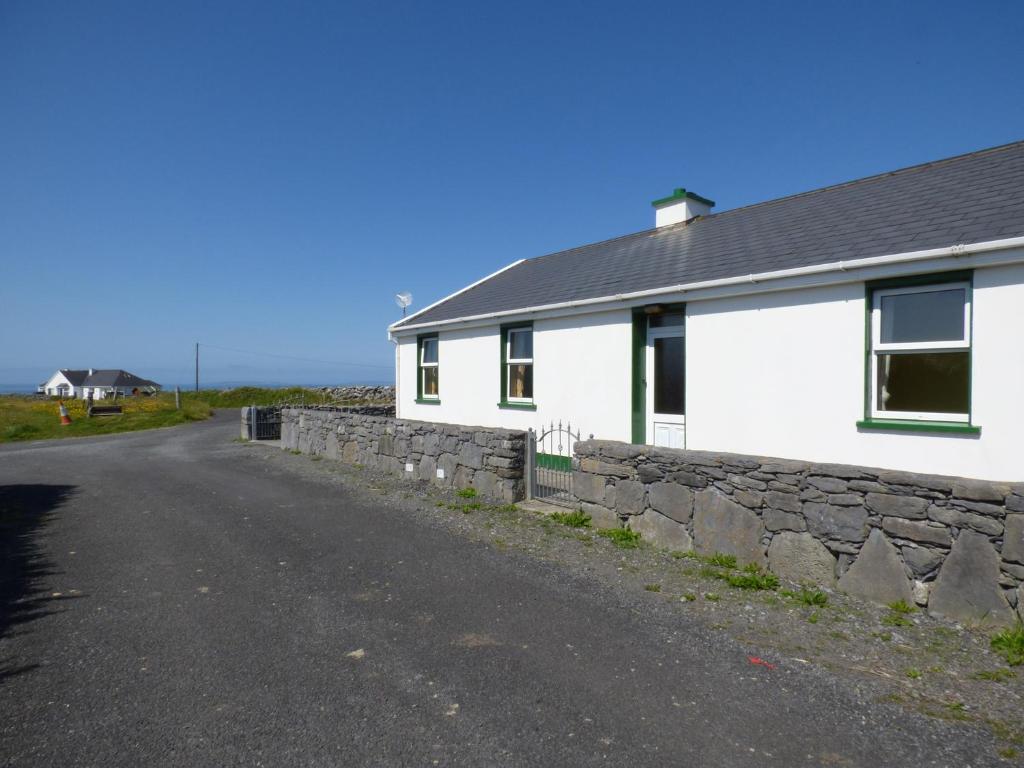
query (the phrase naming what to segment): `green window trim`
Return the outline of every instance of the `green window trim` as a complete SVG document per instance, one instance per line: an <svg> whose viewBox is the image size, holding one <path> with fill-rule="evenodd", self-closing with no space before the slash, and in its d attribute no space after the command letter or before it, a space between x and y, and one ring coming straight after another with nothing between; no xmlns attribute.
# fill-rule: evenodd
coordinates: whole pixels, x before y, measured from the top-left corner
<svg viewBox="0 0 1024 768"><path fill-rule="evenodd" d="M863 362L864 370L864 419L856 421L856 427L863 430L944 433L948 434L981 435L981 427L973 425L973 359L974 339L973 324L974 316L973 269L948 272L908 276L865 282L865 329ZM873 340L872 335L872 320L875 291L889 289L968 282L969 299L971 306L969 321L970 325L970 345L968 349L968 422L953 422L922 420L886 419L872 416L872 396L873 392L872 371Z"/></svg>
<svg viewBox="0 0 1024 768"><path fill-rule="evenodd" d="M429 339L440 339L437 333L422 334L417 336L417 380L416 397L415 402L418 404L440 404L440 396L434 397L424 397L423 390L423 367L422 363L423 355L423 342ZM438 372L438 393L440 392L439 377L439 362L436 368Z"/></svg>
<svg viewBox="0 0 1024 768"><path fill-rule="evenodd" d="M880 431L915 432L945 433L950 434L975 435L981 435L981 427L967 423L955 422L865 419L856 422L857 429Z"/></svg>
<svg viewBox="0 0 1024 768"><path fill-rule="evenodd" d="M537 407L534 401L526 402L515 401L511 402L507 399L508 385L508 331L528 328L533 332L533 322L520 322L516 323L504 324L500 326L500 387L498 408L504 409L536 411Z"/></svg>
<svg viewBox="0 0 1024 768"><path fill-rule="evenodd" d="M501 409L536 411L538 406L534 403L501 401L497 403L497 407Z"/></svg>
<svg viewBox="0 0 1024 768"><path fill-rule="evenodd" d="M632 355L630 416L631 420L631 442L635 444L644 444L646 440L646 350L648 323L647 316L643 308L639 307L632 310Z"/></svg>

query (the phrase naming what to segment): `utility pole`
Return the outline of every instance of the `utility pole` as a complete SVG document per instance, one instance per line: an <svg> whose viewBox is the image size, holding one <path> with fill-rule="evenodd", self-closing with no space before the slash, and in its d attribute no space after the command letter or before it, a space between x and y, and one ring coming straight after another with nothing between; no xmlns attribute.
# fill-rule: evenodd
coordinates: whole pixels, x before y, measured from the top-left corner
<svg viewBox="0 0 1024 768"><path fill-rule="evenodd" d="M195 392L199 394L199 344L197 341L195 344Z"/></svg>

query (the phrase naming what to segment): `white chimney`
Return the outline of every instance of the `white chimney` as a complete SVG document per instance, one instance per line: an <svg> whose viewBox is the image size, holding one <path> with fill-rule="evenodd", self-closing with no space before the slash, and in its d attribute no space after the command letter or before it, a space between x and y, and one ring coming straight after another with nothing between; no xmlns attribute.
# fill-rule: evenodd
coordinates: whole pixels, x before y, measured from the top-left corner
<svg viewBox="0 0 1024 768"><path fill-rule="evenodd" d="M95 372L94 369L90 368L89 370L88 368L88 375L90 376L94 375Z"/></svg>
<svg viewBox="0 0 1024 768"><path fill-rule="evenodd" d="M681 188L677 188L670 196L652 202L656 215L656 227L663 227L690 220L698 216L707 216L714 205L713 201Z"/></svg>

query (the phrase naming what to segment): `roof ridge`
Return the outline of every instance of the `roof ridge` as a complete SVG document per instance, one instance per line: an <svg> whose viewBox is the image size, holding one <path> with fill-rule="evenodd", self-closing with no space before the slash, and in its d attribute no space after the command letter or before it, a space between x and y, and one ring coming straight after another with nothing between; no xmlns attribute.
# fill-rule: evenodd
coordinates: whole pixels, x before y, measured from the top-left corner
<svg viewBox="0 0 1024 768"><path fill-rule="evenodd" d="M880 179L948 164L971 157L975 157L1006 150L1015 147L1024 145L1024 139L995 146L963 153L949 157L941 158L887 171L880 172L863 177L820 187L725 210L718 213L709 214L708 218L717 217L758 207L852 186Z"/></svg>

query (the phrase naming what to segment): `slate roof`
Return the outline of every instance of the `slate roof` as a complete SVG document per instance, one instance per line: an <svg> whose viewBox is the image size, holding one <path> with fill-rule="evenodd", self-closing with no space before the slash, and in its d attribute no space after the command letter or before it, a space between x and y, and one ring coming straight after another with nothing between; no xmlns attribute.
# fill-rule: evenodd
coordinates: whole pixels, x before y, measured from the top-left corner
<svg viewBox="0 0 1024 768"><path fill-rule="evenodd" d="M80 370L60 369L60 373L62 373L72 386L81 386L89 374L89 370Z"/></svg>
<svg viewBox="0 0 1024 768"><path fill-rule="evenodd" d="M424 312L394 324L396 328L539 306L743 275L1006 238L1024 235L1024 145L1022 141L702 217L680 224L645 231L536 258L529 259Z"/></svg>
<svg viewBox="0 0 1024 768"><path fill-rule="evenodd" d="M87 375L82 385L89 387L136 387L159 386L156 382L147 380L120 369L104 369L93 371L92 375Z"/></svg>

